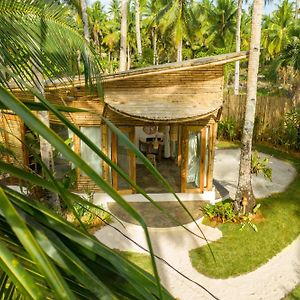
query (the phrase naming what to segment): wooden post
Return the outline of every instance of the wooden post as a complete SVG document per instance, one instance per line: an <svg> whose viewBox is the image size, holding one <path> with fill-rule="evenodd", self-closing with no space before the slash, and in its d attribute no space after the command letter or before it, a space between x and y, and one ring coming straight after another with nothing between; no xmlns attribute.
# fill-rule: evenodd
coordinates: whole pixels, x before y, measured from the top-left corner
<svg viewBox="0 0 300 300"><path fill-rule="evenodd" d="M188 133L187 128L186 126L182 126L182 153L183 155L181 157L181 192L185 192L186 191L187 179L187 153L188 153L187 149L188 145L187 146L188 138Z"/></svg>
<svg viewBox="0 0 300 300"><path fill-rule="evenodd" d="M212 190L213 182L213 169L214 163L215 145L217 133L217 123L214 123L210 125L209 134L209 139L208 146L209 144L208 159L208 163L207 182L207 190L210 191Z"/></svg>
<svg viewBox="0 0 300 300"><path fill-rule="evenodd" d="M204 180L205 166L206 148L206 127L203 127L200 132L201 136L200 143L200 159L199 164L200 162L199 173L199 183L200 193L203 193L204 191Z"/></svg>

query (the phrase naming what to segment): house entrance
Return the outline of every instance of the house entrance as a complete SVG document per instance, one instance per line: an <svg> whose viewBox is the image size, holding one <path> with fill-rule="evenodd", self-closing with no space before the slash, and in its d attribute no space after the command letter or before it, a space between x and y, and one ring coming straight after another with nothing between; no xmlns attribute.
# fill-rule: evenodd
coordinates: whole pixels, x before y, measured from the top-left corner
<svg viewBox="0 0 300 300"><path fill-rule="evenodd" d="M211 126L192 126L172 125L154 126L121 126L119 127L139 149L152 163L171 186L176 193L202 193L206 190L211 190L209 177L212 177L211 172L212 142L212 131ZM153 176L139 159L121 143L115 135L112 135L112 160L124 171L129 174L130 178L148 193L164 193L168 192L157 179ZM133 193L135 192L126 181L121 178L117 173L113 171L112 176L113 187L121 193Z"/></svg>
<svg viewBox="0 0 300 300"><path fill-rule="evenodd" d="M140 126L135 128L136 144L142 153L149 159L171 186L175 192L181 192L181 169L179 155L180 157L180 132L181 128L178 126ZM165 188L162 185L146 168L138 159L136 162L136 183L148 193L162 193L167 192Z"/></svg>

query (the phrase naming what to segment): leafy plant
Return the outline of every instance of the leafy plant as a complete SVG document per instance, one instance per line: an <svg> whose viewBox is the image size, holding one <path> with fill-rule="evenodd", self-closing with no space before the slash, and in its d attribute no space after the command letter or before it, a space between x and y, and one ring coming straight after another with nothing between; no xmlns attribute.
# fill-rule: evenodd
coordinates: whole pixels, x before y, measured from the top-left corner
<svg viewBox="0 0 300 300"><path fill-rule="evenodd" d="M220 121L218 125L218 138L231 141L236 140L239 135L239 131L237 127L237 124L234 118L230 117Z"/></svg>
<svg viewBox="0 0 300 300"><path fill-rule="evenodd" d="M272 168L268 166L269 160L268 156L263 159L261 158L260 157L257 151L254 151L253 155L252 153L251 168L251 174L255 174L256 176L260 173L262 173L266 179L272 181Z"/></svg>
<svg viewBox="0 0 300 300"><path fill-rule="evenodd" d="M240 230L242 230L247 225L253 228L253 230L257 232L257 226L252 222L258 212L259 208L260 208L260 204L256 205L251 213L243 214L239 213L234 210L233 201L220 201L214 205L208 204L202 208L205 215L211 220L216 221L220 223L225 223L229 222L242 224Z"/></svg>
<svg viewBox="0 0 300 300"><path fill-rule="evenodd" d="M210 204L208 204L203 207L203 211L205 215L206 215L211 219L216 219L217 221L221 221L222 223L229 222L234 222L236 217L236 212L235 214L232 202L226 202L220 201L222 202L218 202L214 205Z"/></svg>
<svg viewBox="0 0 300 300"><path fill-rule="evenodd" d="M104 210L102 205L96 205L99 207L90 207L89 205L85 205L78 203L74 203L73 207L76 212L78 217L79 217L81 222L85 225L87 229L92 229L96 228L98 229L103 226L108 222L111 220L111 216L108 212ZM65 214L66 219L72 223L77 227L80 227L80 223L76 218L76 217L72 212L68 211Z"/></svg>

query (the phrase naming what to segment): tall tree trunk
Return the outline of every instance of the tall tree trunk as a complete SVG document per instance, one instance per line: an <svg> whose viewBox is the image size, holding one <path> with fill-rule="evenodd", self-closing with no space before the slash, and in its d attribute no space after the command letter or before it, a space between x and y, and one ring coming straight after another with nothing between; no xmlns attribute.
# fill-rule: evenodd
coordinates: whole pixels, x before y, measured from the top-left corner
<svg viewBox="0 0 300 300"><path fill-rule="evenodd" d="M298 19L299 13L299 0L296 0L295 3L295 19Z"/></svg>
<svg viewBox="0 0 300 300"><path fill-rule="evenodd" d="M251 36L248 68L247 91L246 109L245 116L245 121L243 131L240 165L238 186L235 201L235 209L243 213L252 211L252 210L256 203L253 193L251 181L251 161L252 141L254 125L257 91L257 80L259 65L261 31L261 29L263 6L264 2L263 0L254 0L251 30Z"/></svg>
<svg viewBox="0 0 300 300"><path fill-rule="evenodd" d="M136 36L137 46L138 56L138 60L141 61L142 59L142 45L141 38L140 21L140 2L139 0L135 0L135 20Z"/></svg>
<svg viewBox="0 0 300 300"><path fill-rule="evenodd" d="M178 42L177 49L177 62L181 62L182 60L182 51L183 43L182 39Z"/></svg>
<svg viewBox="0 0 300 300"><path fill-rule="evenodd" d="M243 0L238 0L237 18L236 37L236 52L239 52L240 50L240 42L241 36L240 38L241 24L242 10L242 6ZM235 63L235 70L234 89L234 93L235 95L239 95L239 79L240 67L240 63L241 62L237 61Z"/></svg>
<svg viewBox="0 0 300 300"><path fill-rule="evenodd" d="M125 71L126 71L126 64L127 36L127 20L128 4L128 0L121 0L121 29L120 48L120 61L119 70L120 72Z"/></svg>
<svg viewBox="0 0 300 300"><path fill-rule="evenodd" d="M158 63L157 45L157 30L156 26L153 26L152 29L152 35L153 43L152 41L153 47L153 65L157 65Z"/></svg>
<svg viewBox="0 0 300 300"><path fill-rule="evenodd" d="M131 64L131 58L130 47L128 43L127 48L127 70L130 70Z"/></svg>
<svg viewBox="0 0 300 300"><path fill-rule="evenodd" d="M41 159L48 169L53 173L55 172L52 146L47 140L40 136L39 137L40 151ZM32 70L35 76L34 81L35 86L40 93L44 95L44 79L42 74L34 65ZM59 199L57 195L53 193L46 193L47 201L50 207L54 208L60 212L60 203ZM37 114L41 122L48 127L50 127L49 115L48 111L39 111ZM39 102L39 100L36 96L34 99L35 102Z"/></svg>
<svg viewBox="0 0 300 300"><path fill-rule="evenodd" d="M82 13L83 26L84 30L84 35L85 39L89 42L90 40L89 27L88 22L87 7L86 0L80 0L81 7Z"/></svg>
<svg viewBox="0 0 300 300"><path fill-rule="evenodd" d="M96 51L99 55L101 59L101 54L100 45L98 33L94 30L93 29L93 33L95 44Z"/></svg>

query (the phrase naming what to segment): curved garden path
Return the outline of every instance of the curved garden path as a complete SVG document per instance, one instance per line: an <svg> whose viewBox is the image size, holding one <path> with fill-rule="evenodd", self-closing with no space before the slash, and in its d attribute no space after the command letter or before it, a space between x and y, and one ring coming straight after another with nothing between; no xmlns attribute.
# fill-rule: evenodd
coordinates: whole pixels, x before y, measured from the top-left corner
<svg viewBox="0 0 300 300"><path fill-rule="evenodd" d="M202 285L220 299L237 300L250 300L254 299L273 300L280 299L300 281L300 237L273 258L269 262L250 273L233 278L225 279L211 279L198 272L192 267L189 257L189 250L193 249L205 244L204 240L197 238L181 228L174 227L170 228L149 228L155 253L164 259L178 270L193 280ZM213 299L208 293L198 286L184 278L162 262L158 261L159 272L164 285L174 296L182 300ZM266 196L274 192L281 192L292 181L297 171L289 164L271 157L270 164L273 169L273 182L269 183L262 177L254 178L253 183L255 194L260 197ZM215 162L215 178L222 182L233 194L237 183L239 150L218 150ZM96 237L102 242L113 248L138 252L143 252L139 247L112 228L107 226L95 233ZM115 227L141 245L147 249L145 238L141 226L125 223L125 229L119 224L113 223ZM222 235L219 230L203 225L199 219L198 223L207 238L211 241L219 239ZM188 227L197 233L196 224L189 224ZM276 174L280 172L281 176Z"/></svg>

